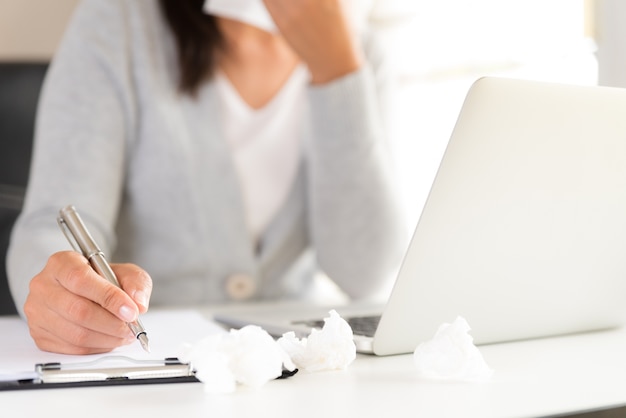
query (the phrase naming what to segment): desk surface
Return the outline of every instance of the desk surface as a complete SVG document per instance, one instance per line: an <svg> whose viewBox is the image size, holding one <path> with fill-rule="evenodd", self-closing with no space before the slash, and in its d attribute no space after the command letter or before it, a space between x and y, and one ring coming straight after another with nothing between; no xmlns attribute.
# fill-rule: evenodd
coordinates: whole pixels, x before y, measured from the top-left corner
<svg viewBox="0 0 626 418"><path fill-rule="evenodd" d="M492 380L486 383L453 383L422 380L416 376L411 355L380 357L362 355L345 371L310 373L300 373L290 379L273 381L258 389L240 387L233 395L211 395L204 393L202 383L19 391L0 393L0 403L3 411L10 411L20 416L53 416L62 411L65 417L81 416L104 417L139 415L153 418L179 416L184 417L232 416L313 417L337 416L354 417L382 417L390 414L395 417L540 417L626 404L626 329L479 347L488 365L496 371Z"/></svg>

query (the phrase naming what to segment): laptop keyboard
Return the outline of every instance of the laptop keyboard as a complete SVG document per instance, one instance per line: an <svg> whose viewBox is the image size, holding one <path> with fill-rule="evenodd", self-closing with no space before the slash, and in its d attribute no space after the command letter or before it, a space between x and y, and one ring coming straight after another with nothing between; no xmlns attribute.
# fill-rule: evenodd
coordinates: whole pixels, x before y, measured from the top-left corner
<svg viewBox="0 0 626 418"><path fill-rule="evenodd" d="M380 315L375 315L371 316L349 317L344 318L352 328L353 334L373 337L380 320ZM297 321L295 324L305 325L309 327L320 329L324 326L324 320L308 320L304 321Z"/></svg>

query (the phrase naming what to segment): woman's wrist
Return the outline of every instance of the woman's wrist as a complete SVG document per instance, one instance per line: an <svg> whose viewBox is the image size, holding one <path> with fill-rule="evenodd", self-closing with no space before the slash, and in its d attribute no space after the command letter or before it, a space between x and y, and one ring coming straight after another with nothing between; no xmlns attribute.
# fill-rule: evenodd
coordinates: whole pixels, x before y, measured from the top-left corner
<svg viewBox="0 0 626 418"><path fill-rule="evenodd" d="M357 50L352 48L347 53L345 50L331 51L317 62L307 62L308 67L311 74L311 83L315 85L324 84L359 70L362 66L364 61L363 55Z"/></svg>

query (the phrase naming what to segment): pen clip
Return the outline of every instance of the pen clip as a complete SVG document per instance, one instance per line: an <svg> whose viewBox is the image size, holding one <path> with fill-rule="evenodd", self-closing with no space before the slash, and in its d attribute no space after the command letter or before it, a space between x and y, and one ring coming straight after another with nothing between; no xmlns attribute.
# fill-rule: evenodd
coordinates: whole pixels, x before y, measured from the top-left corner
<svg viewBox="0 0 626 418"><path fill-rule="evenodd" d="M81 254L83 254L83 252L80 248L75 238L71 232L64 219L59 215L57 218L57 222L60 228L68 241L72 247L75 251Z"/></svg>

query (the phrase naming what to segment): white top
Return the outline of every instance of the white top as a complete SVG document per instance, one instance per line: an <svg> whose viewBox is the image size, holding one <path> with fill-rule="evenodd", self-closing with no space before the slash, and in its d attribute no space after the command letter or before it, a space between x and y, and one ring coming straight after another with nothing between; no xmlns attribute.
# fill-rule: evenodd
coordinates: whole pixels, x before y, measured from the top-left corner
<svg viewBox="0 0 626 418"><path fill-rule="evenodd" d="M306 86L309 80L309 75L305 66L298 66L278 93L265 105L258 109L251 107L240 95L225 74L219 72L216 77L216 86L223 111L221 115L224 136L232 148L235 167L240 180L248 225L253 242L257 242L267 226L283 204L294 180L301 150L301 126L306 125Z"/></svg>

